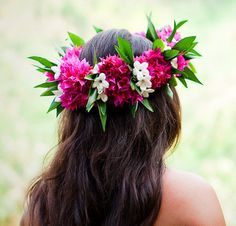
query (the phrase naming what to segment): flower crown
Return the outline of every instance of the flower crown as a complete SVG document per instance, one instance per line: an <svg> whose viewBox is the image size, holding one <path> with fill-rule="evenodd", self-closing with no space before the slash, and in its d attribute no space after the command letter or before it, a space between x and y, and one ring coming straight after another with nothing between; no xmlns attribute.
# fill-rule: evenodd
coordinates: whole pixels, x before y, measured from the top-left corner
<svg viewBox="0 0 236 226"><path fill-rule="evenodd" d="M47 78L45 82L34 87L36 88L47 88L40 96L55 96L47 112L49 112L55 109L57 117L64 109L74 110L80 108L85 108L89 113L93 106L97 106L103 130L105 130L107 117L106 107L108 103L116 107L126 104L130 104L131 112L134 117L140 103L149 110L153 112L153 109L148 97L159 88L164 86L168 95L173 99L173 94L170 87L175 87L178 79L187 89L187 80L189 80L202 84L195 75L196 71L190 60L201 55L194 49L197 44L195 35L183 39L177 30L188 21L186 20L176 23L174 20L174 27L166 26L159 30L157 30L151 20L150 16L147 16L148 22L147 32L140 32L135 34L143 36L153 42L152 49L143 52L141 56L134 57L131 42L118 36L118 44L115 48L118 54L107 56L98 60L94 49L94 54L93 65L91 65L84 59L80 59L81 52L85 43L83 39L72 33L68 32L69 40L71 45L68 47L62 47L57 50L60 57L59 63L55 63L39 56L32 56L28 58L38 62L42 66L36 66L38 71L44 74ZM94 27L97 33L102 32L102 29Z"/></svg>

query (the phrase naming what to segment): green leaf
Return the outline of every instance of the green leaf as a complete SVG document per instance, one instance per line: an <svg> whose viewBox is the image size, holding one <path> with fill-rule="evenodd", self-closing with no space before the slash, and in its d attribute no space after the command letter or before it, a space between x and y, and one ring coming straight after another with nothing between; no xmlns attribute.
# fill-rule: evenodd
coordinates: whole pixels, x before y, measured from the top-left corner
<svg viewBox="0 0 236 226"><path fill-rule="evenodd" d="M189 36L191 37L187 37L182 39L177 43L175 45L173 48L174 49L181 51L179 52L184 52L188 50L192 46L194 41L195 41L196 37L197 36Z"/></svg>
<svg viewBox="0 0 236 226"><path fill-rule="evenodd" d="M32 65L35 66L37 69L36 70L42 73L48 72L52 72L52 73L54 72L50 69L52 68L46 68L40 67L36 65Z"/></svg>
<svg viewBox="0 0 236 226"><path fill-rule="evenodd" d="M170 80L169 81L169 85L173 87L177 86L177 82L175 76L172 76Z"/></svg>
<svg viewBox="0 0 236 226"><path fill-rule="evenodd" d="M96 33L99 33L103 31L104 30L95 26L92 27L95 29Z"/></svg>
<svg viewBox="0 0 236 226"><path fill-rule="evenodd" d="M198 43L199 42L194 42L188 50L185 51L188 52L189 52L194 49L194 48Z"/></svg>
<svg viewBox="0 0 236 226"><path fill-rule="evenodd" d="M132 48L132 44L127 40L122 38L122 37L119 36L118 39L118 46L115 47L116 50L122 59L131 66L132 65L133 67L133 60L134 56Z"/></svg>
<svg viewBox="0 0 236 226"><path fill-rule="evenodd" d="M184 78L185 77L179 76L177 77L182 84L187 88L188 88L187 83Z"/></svg>
<svg viewBox="0 0 236 226"><path fill-rule="evenodd" d="M98 105L100 109L102 114L105 115L106 115L106 111L107 107L106 102L100 101L98 101Z"/></svg>
<svg viewBox="0 0 236 226"><path fill-rule="evenodd" d="M197 73L197 72L193 64L194 63L189 62L189 64L188 62L189 66L193 73Z"/></svg>
<svg viewBox="0 0 236 226"><path fill-rule="evenodd" d="M131 80L131 84L130 82L131 88L132 90L136 90L136 92L138 92L141 96L141 91L139 87L135 84L136 83Z"/></svg>
<svg viewBox="0 0 236 226"><path fill-rule="evenodd" d="M182 21L177 24L176 23L174 20L174 26L173 30L171 34L167 40L169 42L171 42L173 39L177 31L177 29L178 29L188 21L189 20L184 20Z"/></svg>
<svg viewBox="0 0 236 226"><path fill-rule="evenodd" d="M95 79L97 75L98 74L90 74L86 76L85 77L86 80L91 80L91 81Z"/></svg>
<svg viewBox="0 0 236 226"><path fill-rule="evenodd" d="M122 50L120 50L118 46L115 46L115 49L116 51L119 55L126 63L130 64L130 62L128 58Z"/></svg>
<svg viewBox="0 0 236 226"><path fill-rule="evenodd" d="M102 126L103 131L105 132L107 117L106 107L106 103L105 103L101 101L100 101L96 104L98 104L97 107L98 105L99 114Z"/></svg>
<svg viewBox="0 0 236 226"><path fill-rule="evenodd" d="M56 109L56 117L60 116L59 115L65 108L60 105L58 105Z"/></svg>
<svg viewBox="0 0 236 226"><path fill-rule="evenodd" d="M66 51L66 49L69 47L56 47L57 53L58 51L59 56L63 57L65 55Z"/></svg>
<svg viewBox="0 0 236 226"><path fill-rule="evenodd" d="M177 50L168 50L164 51L164 56L166 60L170 60L176 57L177 55L178 57L179 51Z"/></svg>
<svg viewBox="0 0 236 226"><path fill-rule="evenodd" d="M188 54L184 54L185 61L186 60L190 60L196 58L197 56L191 53L186 53Z"/></svg>
<svg viewBox="0 0 236 226"><path fill-rule="evenodd" d="M54 63L45 58L37 56L32 56L28 57L28 58L38 62L44 66L48 68L50 68L57 65L57 64Z"/></svg>
<svg viewBox="0 0 236 226"><path fill-rule="evenodd" d="M131 106L131 113L133 117L134 119L135 117L135 115L138 108L138 102L135 103L135 104Z"/></svg>
<svg viewBox="0 0 236 226"><path fill-rule="evenodd" d="M166 92L168 96L172 99L173 99L173 95L174 96L172 91L168 83L165 87Z"/></svg>
<svg viewBox="0 0 236 226"><path fill-rule="evenodd" d="M131 79L130 83L131 89L134 90L137 88L135 87L136 85Z"/></svg>
<svg viewBox="0 0 236 226"><path fill-rule="evenodd" d="M84 41L82 38L75 34L70 32L68 32L69 37L71 41L75 46L79 47L83 45L84 45L85 42Z"/></svg>
<svg viewBox="0 0 236 226"><path fill-rule="evenodd" d="M51 104L47 112L48 113L56 108L58 107L56 106L58 106L62 103L58 102L55 102L55 97Z"/></svg>
<svg viewBox="0 0 236 226"><path fill-rule="evenodd" d="M51 82L46 82L38 85L33 88L44 88L53 87L57 87L58 85L58 81L55 81Z"/></svg>
<svg viewBox="0 0 236 226"><path fill-rule="evenodd" d="M146 34L146 38L147 38L153 42L157 39L158 39L158 37L154 24L152 22L151 17L151 13L149 16L147 15L148 24L148 28Z"/></svg>
<svg viewBox="0 0 236 226"><path fill-rule="evenodd" d="M150 103L148 99L144 98L146 99L142 99L144 100L141 102L149 111L154 112L154 110Z"/></svg>
<svg viewBox="0 0 236 226"><path fill-rule="evenodd" d="M189 51L191 53L195 55L196 56L197 56L201 57L202 55L195 50L193 49Z"/></svg>
<svg viewBox="0 0 236 226"><path fill-rule="evenodd" d="M153 49L157 49L157 48L161 49L161 52L163 52L165 48L165 46L164 42L160 39L156 39L153 44Z"/></svg>
<svg viewBox="0 0 236 226"><path fill-rule="evenodd" d="M57 86L49 88L47 90L43 92L40 96L54 96L54 93L51 91L57 90Z"/></svg>
<svg viewBox="0 0 236 226"><path fill-rule="evenodd" d="M97 90L98 89L93 89L92 88L91 93L88 99L86 106L86 109L89 113L92 108L93 107L98 95Z"/></svg>
<svg viewBox="0 0 236 226"><path fill-rule="evenodd" d="M188 79L195 82L200 84L203 85L202 83L196 76L193 72L192 70L187 67L185 67L184 72L184 78L187 79Z"/></svg>

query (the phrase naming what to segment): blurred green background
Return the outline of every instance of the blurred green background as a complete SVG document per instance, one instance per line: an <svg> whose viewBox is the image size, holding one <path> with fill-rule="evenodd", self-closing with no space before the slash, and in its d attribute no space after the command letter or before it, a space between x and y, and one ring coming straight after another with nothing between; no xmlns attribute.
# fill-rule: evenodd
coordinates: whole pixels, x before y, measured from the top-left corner
<svg viewBox="0 0 236 226"><path fill-rule="evenodd" d="M197 35L199 42L198 50L203 54L202 58L195 61L198 71L198 77L204 82L204 86L190 84L190 88L186 89L180 84L178 89L182 103L183 115L183 131L181 141L174 153L167 158L168 165L174 167L196 173L207 179L215 189L220 200L228 226L236 226L236 181L235 177L236 167L235 137L236 133L236 94L235 90L236 64L236 0L162 0L141 0L137 1L113 0L83 0L10 0L6 1L0 0L1 5L0 10L0 110L0 226L7 226L18 225L23 206L24 193L32 178L38 174L43 166L44 156L56 143L57 122L54 113L45 114L52 98L45 98L39 97L41 91L32 87L43 81L42 75L36 72L26 57L32 55L41 55L52 59L56 57L54 47L65 44L66 31L74 32L88 39L94 34L92 24L105 29L114 28L126 28L133 32L146 30L146 13L153 12L153 20L157 27L173 23L173 19L179 21L183 19L189 19L189 23L182 28L183 35Z"/></svg>

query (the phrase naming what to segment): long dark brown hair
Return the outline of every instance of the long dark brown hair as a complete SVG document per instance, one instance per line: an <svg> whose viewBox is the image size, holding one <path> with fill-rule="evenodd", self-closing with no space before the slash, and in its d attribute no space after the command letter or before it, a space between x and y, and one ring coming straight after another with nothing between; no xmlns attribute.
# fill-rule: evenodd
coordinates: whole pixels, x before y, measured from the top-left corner
<svg viewBox="0 0 236 226"><path fill-rule="evenodd" d="M181 125L180 106L178 96L173 88L174 98L172 99L167 95L164 88L160 88L149 97L154 109L154 114L140 105L134 119L128 106L117 108L108 105L108 115L106 131L102 130L98 113L95 107L89 114L82 109L72 111L64 110L60 117L59 128L59 141L55 155L50 163L29 189L27 196L29 221L28 225L35 226L117 226L152 226L155 222L159 212L162 198L162 178L164 166L163 155L178 141ZM86 58L92 65L94 48L98 57L116 54L115 47L119 35L132 43L135 56L139 55L144 51L151 48L152 43L145 38L131 34L126 30L111 29L97 34L86 44L81 54L81 58Z"/></svg>

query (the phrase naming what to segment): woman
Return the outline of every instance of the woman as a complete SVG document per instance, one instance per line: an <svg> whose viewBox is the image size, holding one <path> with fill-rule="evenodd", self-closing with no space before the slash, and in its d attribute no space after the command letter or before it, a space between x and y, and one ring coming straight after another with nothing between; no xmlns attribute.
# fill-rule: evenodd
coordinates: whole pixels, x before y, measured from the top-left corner
<svg viewBox="0 0 236 226"><path fill-rule="evenodd" d="M28 192L28 205L21 221L21 226L97 226L213 226L225 226L224 219L220 205L214 191L211 186L198 176L189 173L167 168L162 157L170 148L176 144L180 135L181 125L180 104L176 90L172 87L173 96L172 100L167 94L165 88L161 87L154 92L150 94L149 100L152 105L154 113L139 105L134 118L130 113L130 109L125 105L121 107L108 106L107 112L108 116L105 131L102 131L96 109L92 109L88 114L84 109L64 110L60 119L58 148L51 162L34 183ZM142 36L130 33L126 30L112 30L100 32L95 36L84 46L80 55L81 60L85 58L92 66L94 62L94 52L99 59L118 54L115 49L118 37L129 40L132 45L134 56L140 56L143 52L152 48L152 42Z"/></svg>

